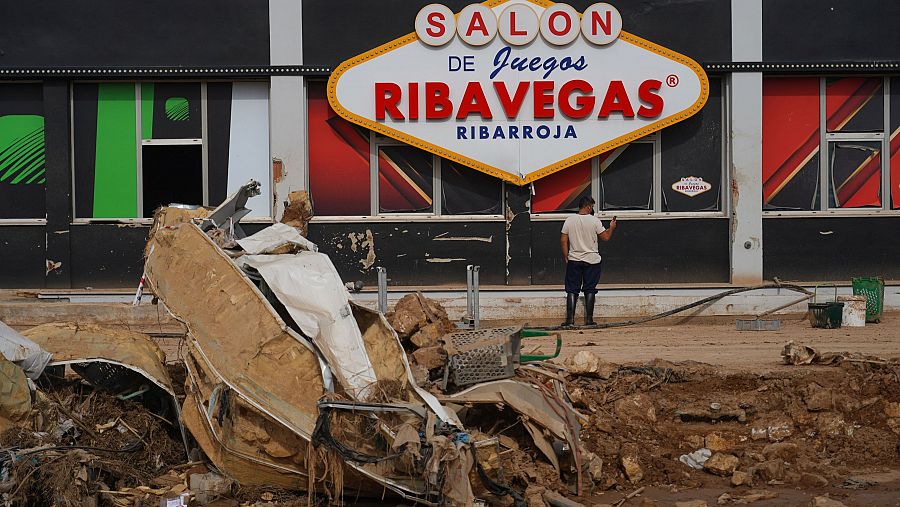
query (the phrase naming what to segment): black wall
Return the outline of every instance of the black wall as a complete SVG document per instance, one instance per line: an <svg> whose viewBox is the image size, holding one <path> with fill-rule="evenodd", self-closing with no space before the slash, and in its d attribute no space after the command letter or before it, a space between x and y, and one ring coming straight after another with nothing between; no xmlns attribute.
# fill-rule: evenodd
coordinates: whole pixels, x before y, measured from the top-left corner
<svg viewBox="0 0 900 507"><path fill-rule="evenodd" d="M91 66L186 66L269 65L268 2L249 0L218 0L213 2L201 0L93 0L87 1L45 0L41 1L4 2L0 17L0 67Z"/></svg>
<svg viewBox="0 0 900 507"><path fill-rule="evenodd" d="M506 248L505 221L494 222L461 222L369 223L314 223L310 225L310 239L319 245L320 252L328 254L344 281L362 280L369 286L377 284L377 267L386 267L389 285L466 285L466 265L480 265L480 284L506 284ZM375 257L373 264L364 263L369 255L369 246L364 244L371 233Z"/></svg>
<svg viewBox="0 0 900 507"><path fill-rule="evenodd" d="M304 64L311 65L336 66L344 60L414 31L414 18L422 7L434 2L430 0L386 0L375 2L367 0L348 0L338 3L331 0L303 0L303 40ZM726 0L628 0L611 3L622 13L624 30L684 54L702 63L706 61L722 62L731 60L730 2ZM458 13L471 0L444 0L440 2ZM596 1L578 0L567 2L580 12Z"/></svg>
<svg viewBox="0 0 900 507"><path fill-rule="evenodd" d="M0 288L37 288L44 287L46 264L45 245L46 239L44 226L1 226L0 231Z"/></svg>
<svg viewBox="0 0 900 507"><path fill-rule="evenodd" d="M620 220L613 239L600 244L603 270L601 285L611 283L675 283L728 282L730 277L729 238L729 220L725 218L703 219L641 220ZM565 266L561 253L560 238L561 221L532 221L533 284L563 284Z"/></svg>
<svg viewBox="0 0 900 507"><path fill-rule="evenodd" d="M900 237L897 233L900 228L900 217L843 217L839 218L769 218L763 220L763 259L764 277L769 280L776 276L783 280L806 281L847 281L853 276L881 276L887 279L900 280Z"/></svg>
<svg viewBox="0 0 900 507"><path fill-rule="evenodd" d="M900 59L900 30L896 29L900 21L900 3L889 0L763 0L763 59L767 62L826 62L896 60Z"/></svg>

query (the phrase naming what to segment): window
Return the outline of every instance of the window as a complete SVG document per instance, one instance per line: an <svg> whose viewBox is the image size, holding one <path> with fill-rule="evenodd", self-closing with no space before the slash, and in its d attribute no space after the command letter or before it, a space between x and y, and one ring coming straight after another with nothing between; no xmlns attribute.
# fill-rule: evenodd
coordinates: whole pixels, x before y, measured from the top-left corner
<svg viewBox="0 0 900 507"><path fill-rule="evenodd" d="M46 219L44 122L42 91L42 85L36 84L0 84L0 220L9 219Z"/></svg>
<svg viewBox="0 0 900 507"><path fill-rule="evenodd" d="M886 103L891 103L889 80L882 77L807 77L797 78L765 77L763 85L763 190L764 209L780 211L867 210L897 209L897 170L892 169L892 161L882 153L891 148L890 136L885 135L886 127L893 119L885 116ZM886 199L884 190L888 185L891 191Z"/></svg>
<svg viewBox="0 0 900 507"><path fill-rule="evenodd" d="M268 82L145 82L141 83L115 82L110 83L77 83L73 85L73 114L72 119L75 204L75 218L80 219L148 219L159 206L172 203L217 205L249 179L261 181L263 194L249 200L250 216L271 217L271 186L268 132Z"/></svg>
<svg viewBox="0 0 900 507"><path fill-rule="evenodd" d="M319 216L447 216L502 215L503 182L499 179L447 160L396 140L376 134L340 118L330 107L325 96L325 82L309 82L307 87L309 167L309 182L315 214Z"/></svg>
<svg viewBox="0 0 900 507"><path fill-rule="evenodd" d="M722 181L724 169L722 82L715 78L710 80L710 95L707 103L698 114L665 129L538 180L533 185L532 212L538 214L570 213L577 211L577 203L582 196L589 195L597 202L596 209L608 215L619 214L720 213L722 209Z"/></svg>

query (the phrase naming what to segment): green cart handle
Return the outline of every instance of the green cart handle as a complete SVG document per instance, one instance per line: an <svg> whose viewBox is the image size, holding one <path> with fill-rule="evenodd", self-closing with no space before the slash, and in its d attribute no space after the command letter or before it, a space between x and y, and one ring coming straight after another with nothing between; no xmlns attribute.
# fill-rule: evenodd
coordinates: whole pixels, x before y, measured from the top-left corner
<svg viewBox="0 0 900 507"><path fill-rule="evenodd" d="M554 353L550 355L520 355L520 363L536 362L549 360L558 357L561 351L562 345L562 339L560 333L548 333L547 331L534 329L523 329L521 333L521 338L552 336L556 336L556 348Z"/></svg>

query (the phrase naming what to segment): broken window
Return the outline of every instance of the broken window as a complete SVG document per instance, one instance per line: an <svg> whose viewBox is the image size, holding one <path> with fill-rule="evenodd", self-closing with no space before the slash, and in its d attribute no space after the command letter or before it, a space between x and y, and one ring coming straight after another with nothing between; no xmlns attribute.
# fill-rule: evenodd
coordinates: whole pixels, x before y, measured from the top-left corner
<svg viewBox="0 0 900 507"><path fill-rule="evenodd" d="M829 208L840 208L881 207L881 141L848 141L832 141L828 143L829 169Z"/></svg>
<svg viewBox="0 0 900 507"><path fill-rule="evenodd" d="M445 159L440 159L441 169L442 215L502 215L502 200L503 182L499 179L457 164Z"/></svg>
<svg viewBox="0 0 900 507"><path fill-rule="evenodd" d="M434 165L434 155L409 145L380 145L377 149L379 213L431 213L433 209Z"/></svg>
<svg viewBox="0 0 900 507"><path fill-rule="evenodd" d="M606 211L629 210L653 210L654 142L637 142L623 146L599 156L600 166L600 196L598 209Z"/></svg>
<svg viewBox="0 0 900 507"><path fill-rule="evenodd" d="M42 219L46 217L44 135L44 125L42 87L40 84L0 84L0 219Z"/></svg>
<svg viewBox="0 0 900 507"><path fill-rule="evenodd" d="M215 205L251 178L263 183L263 195L271 195L269 145L268 84L259 80L223 83L189 82L143 82L74 83L73 87L72 116L75 219L121 219L150 218L158 205L176 202L194 205ZM259 196L250 201L254 216L271 216L271 198Z"/></svg>

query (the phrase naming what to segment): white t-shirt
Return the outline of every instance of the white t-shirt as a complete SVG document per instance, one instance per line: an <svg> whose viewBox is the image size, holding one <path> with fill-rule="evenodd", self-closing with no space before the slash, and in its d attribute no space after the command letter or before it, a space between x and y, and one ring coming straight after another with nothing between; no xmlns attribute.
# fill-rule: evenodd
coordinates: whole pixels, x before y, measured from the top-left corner
<svg viewBox="0 0 900 507"><path fill-rule="evenodd" d="M600 219L593 215L585 214L577 214L568 217L564 222L561 233L568 235L569 250L568 255L568 260L579 261L596 264L601 262L601 257L598 252L598 235L607 230Z"/></svg>

